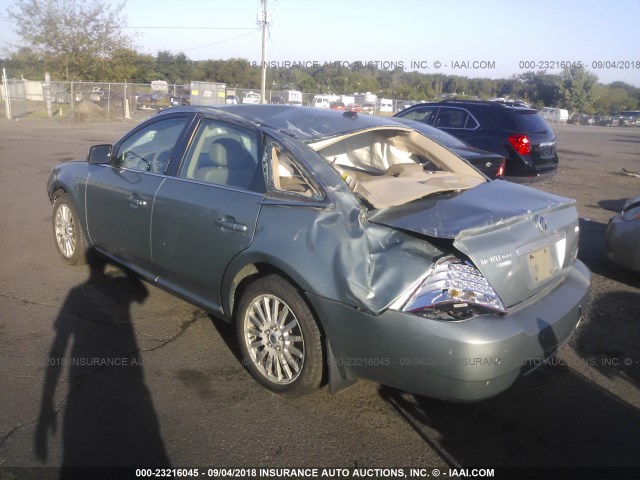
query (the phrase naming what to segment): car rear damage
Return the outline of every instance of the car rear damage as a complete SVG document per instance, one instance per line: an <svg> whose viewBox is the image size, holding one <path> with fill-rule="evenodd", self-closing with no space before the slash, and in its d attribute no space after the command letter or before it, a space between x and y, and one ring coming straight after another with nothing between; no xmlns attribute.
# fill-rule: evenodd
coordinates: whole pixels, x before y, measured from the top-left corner
<svg viewBox="0 0 640 480"><path fill-rule="evenodd" d="M496 181L464 186L458 179L462 174L451 182L451 190L427 191L424 197L404 202L401 194L385 203L374 195L360 197L366 207L358 225L372 248L371 252L352 252L332 264L344 274L346 291L352 294L343 300L310 289L309 298L321 318L331 345L334 379L366 378L412 392L456 401L475 401L495 395L561 348L576 328L587 300L590 286L590 272L577 258L579 230L575 201L508 182ZM382 181L347 169L337 149L330 149L340 141L334 139L317 150L338 170L349 187L357 194L359 182L371 193L371 182ZM395 185L403 188L414 174L401 165L396 165L406 177ZM368 258L367 266L353 265L353 258ZM428 187L428 181L416 175L415 181ZM335 251L347 248L347 238ZM385 338L386 342L374 342L374 338Z"/></svg>

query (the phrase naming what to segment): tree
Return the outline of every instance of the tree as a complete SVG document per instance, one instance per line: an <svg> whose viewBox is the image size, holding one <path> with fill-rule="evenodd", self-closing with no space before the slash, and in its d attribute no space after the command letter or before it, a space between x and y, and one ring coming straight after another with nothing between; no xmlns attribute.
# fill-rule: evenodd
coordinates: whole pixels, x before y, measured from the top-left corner
<svg viewBox="0 0 640 480"><path fill-rule="evenodd" d="M134 50L126 49L123 49L113 52L110 63L104 65L101 75L101 81L139 83L147 83L157 79L154 71L156 61L153 56L139 53Z"/></svg>
<svg viewBox="0 0 640 480"><path fill-rule="evenodd" d="M579 112L593 113L593 89L597 84L597 76L583 68L566 68L562 74L562 83L560 86L560 93L565 107L572 111Z"/></svg>
<svg viewBox="0 0 640 480"><path fill-rule="evenodd" d="M120 15L125 3L113 6L103 0L15 0L7 11L7 15L15 24L15 31L32 50L40 54L44 61L55 69L53 73L68 79L79 80L100 80L95 78L96 64L110 60L113 52L131 47L132 39L122 31L122 27L126 25L126 19Z"/></svg>

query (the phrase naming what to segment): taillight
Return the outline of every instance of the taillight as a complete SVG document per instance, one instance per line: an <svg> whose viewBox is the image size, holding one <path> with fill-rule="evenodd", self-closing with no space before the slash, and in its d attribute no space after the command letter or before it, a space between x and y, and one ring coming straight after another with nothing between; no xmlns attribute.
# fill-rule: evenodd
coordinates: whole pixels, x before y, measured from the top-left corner
<svg viewBox="0 0 640 480"><path fill-rule="evenodd" d="M631 221L640 220L640 212L634 210L634 211L629 210L629 211L623 213L620 217L621 220L626 221L624 222Z"/></svg>
<svg viewBox="0 0 640 480"><path fill-rule="evenodd" d="M503 160L498 169L496 174L496 178L500 178L504 176L505 170L505 160Z"/></svg>
<svg viewBox="0 0 640 480"><path fill-rule="evenodd" d="M508 140L514 148L518 154L525 155L529 155L531 151L531 144L530 140L527 135L513 135L509 137L508 136Z"/></svg>

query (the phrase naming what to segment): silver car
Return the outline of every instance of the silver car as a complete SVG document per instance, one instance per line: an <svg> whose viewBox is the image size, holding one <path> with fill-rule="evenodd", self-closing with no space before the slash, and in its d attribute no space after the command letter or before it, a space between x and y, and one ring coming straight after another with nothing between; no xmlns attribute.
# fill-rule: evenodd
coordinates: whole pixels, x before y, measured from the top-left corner
<svg viewBox="0 0 640 480"><path fill-rule="evenodd" d="M573 334L588 296L591 272L577 259L579 229L575 201L527 187L487 178L441 144L393 118L286 105L229 105L217 107L178 107L158 113L113 144L93 146L86 160L64 163L52 169L47 188L53 207L54 241L62 257L70 264L82 263L88 250L94 250L155 284L232 323L248 370L258 382L275 392L299 395L327 382L332 393L360 377L414 393L458 401L474 401L496 395L559 349Z"/></svg>
<svg viewBox="0 0 640 480"><path fill-rule="evenodd" d="M626 201L622 209L621 213L610 219L606 233L606 253L609 259L615 263L627 268L640 272L640 196L630 198Z"/></svg>

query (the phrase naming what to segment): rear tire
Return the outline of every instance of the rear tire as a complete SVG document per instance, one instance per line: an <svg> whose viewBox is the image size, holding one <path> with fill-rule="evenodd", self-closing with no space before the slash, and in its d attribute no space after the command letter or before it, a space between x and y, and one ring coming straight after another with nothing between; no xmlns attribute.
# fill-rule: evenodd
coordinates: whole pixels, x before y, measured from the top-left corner
<svg viewBox="0 0 640 480"><path fill-rule="evenodd" d="M243 363L256 381L273 392L295 396L306 394L318 388L321 384L323 373L323 351L320 331L316 320L304 300L292 285L277 275L269 275L260 278L249 284L241 296L236 315L236 327L239 346L243 356Z"/></svg>
<svg viewBox="0 0 640 480"><path fill-rule="evenodd" d="M52 219L53 227L54 241L57 251L68 265L81 265L86 263L87 246L77 210L67 193L62 193L56 197L53 206L53 215Z"/></svg>

